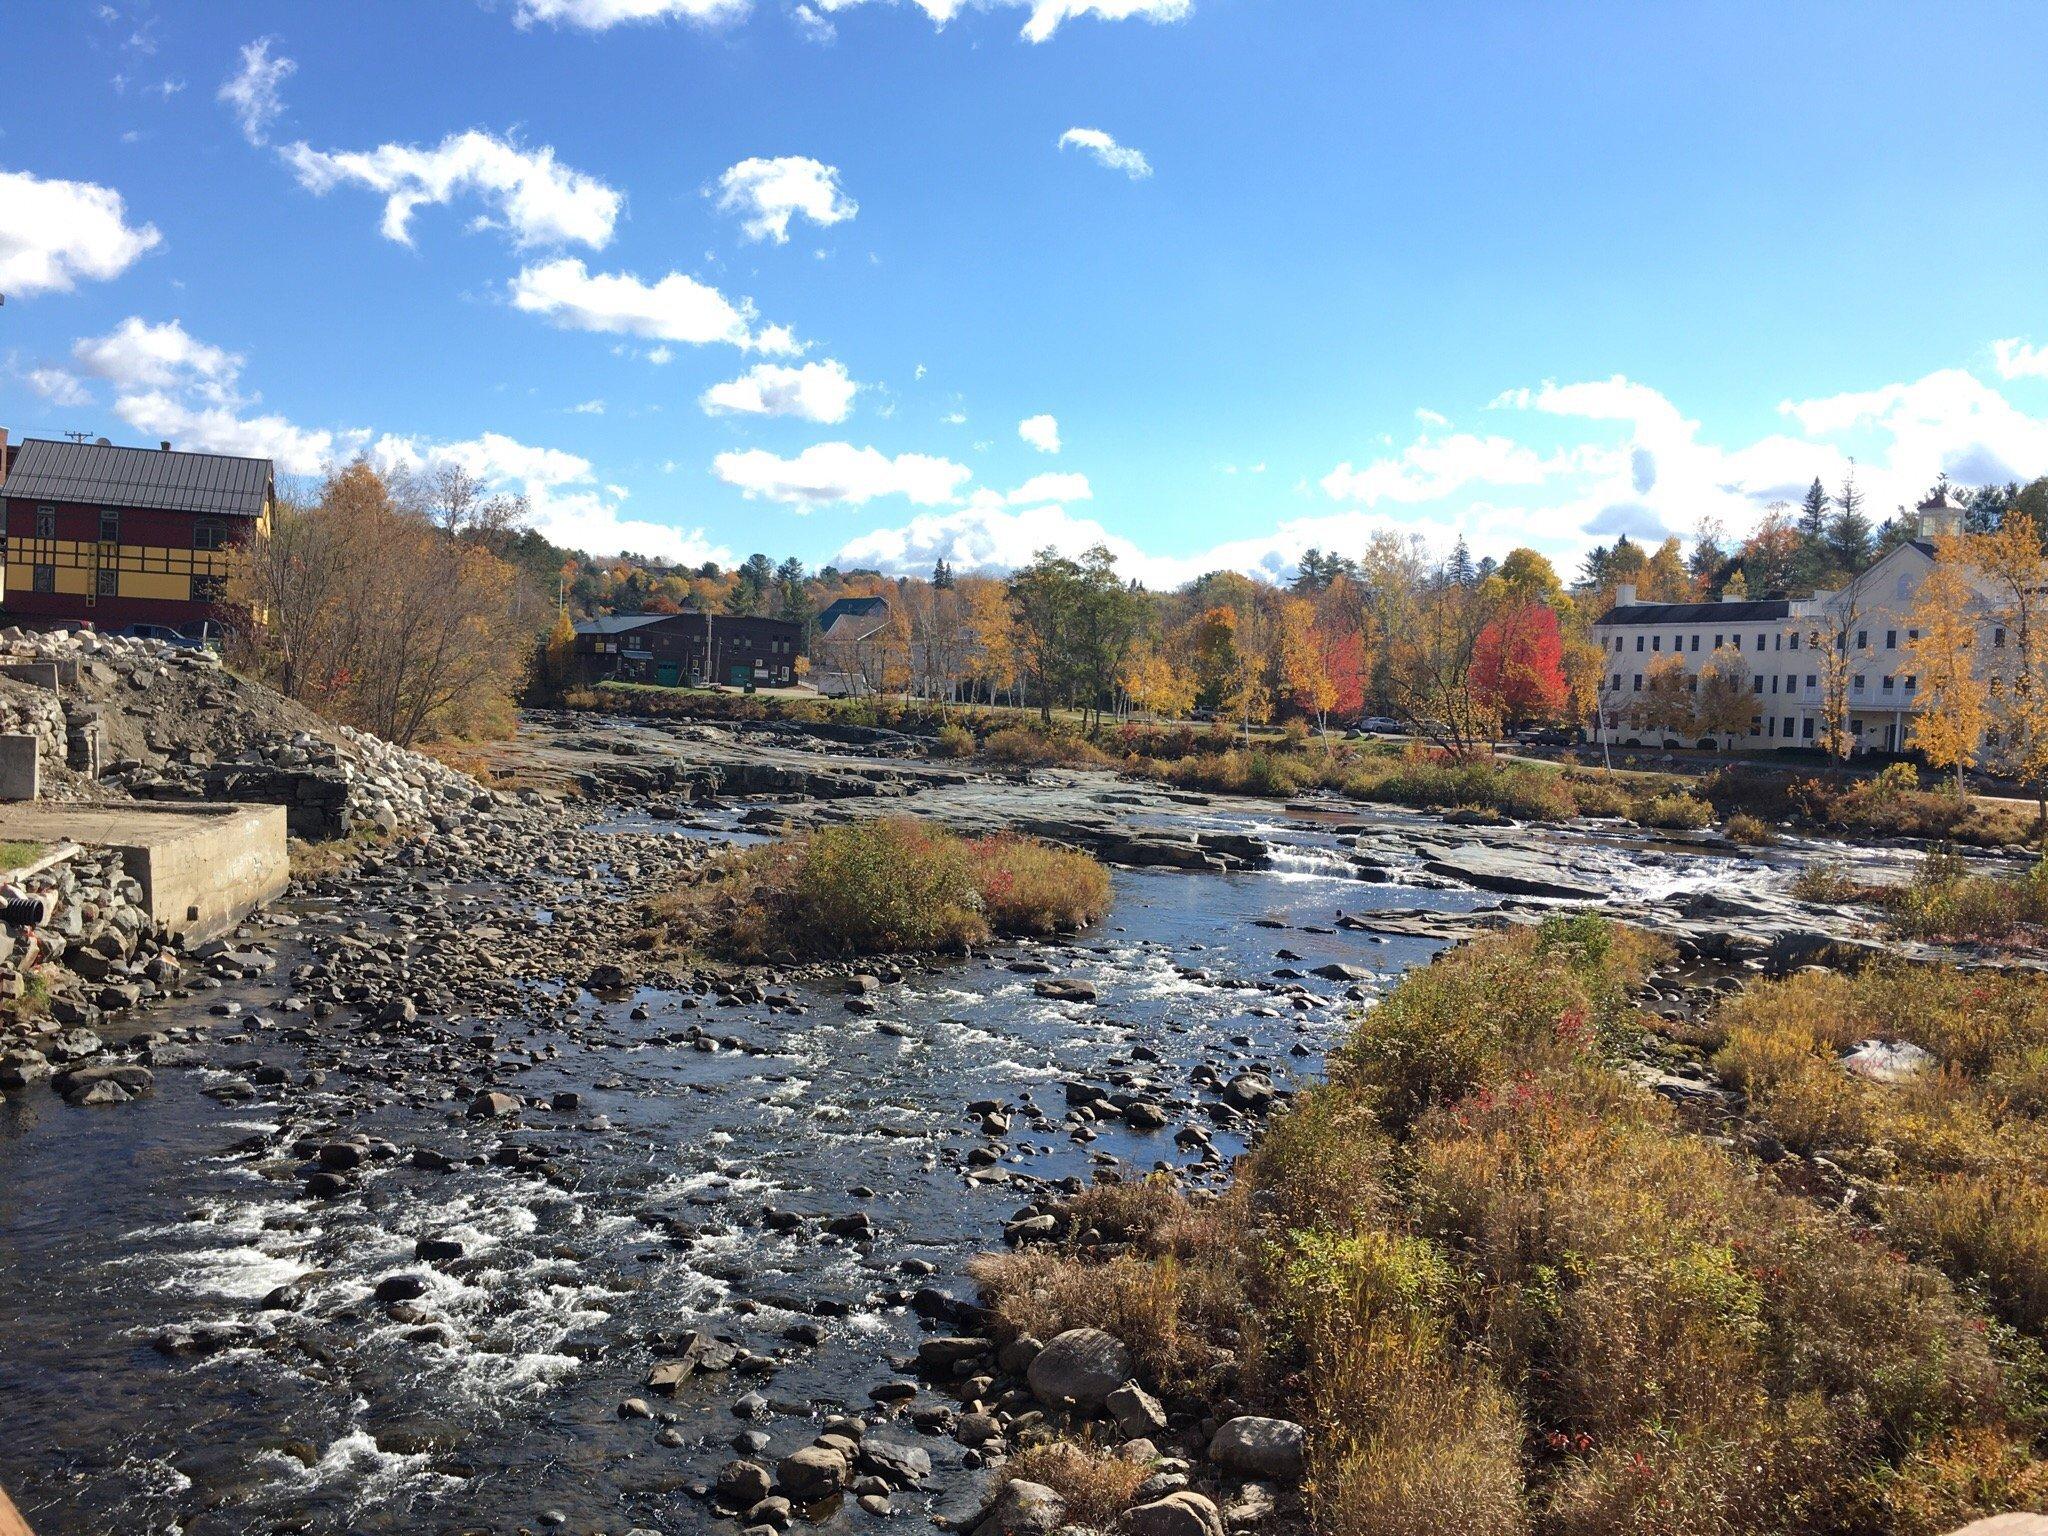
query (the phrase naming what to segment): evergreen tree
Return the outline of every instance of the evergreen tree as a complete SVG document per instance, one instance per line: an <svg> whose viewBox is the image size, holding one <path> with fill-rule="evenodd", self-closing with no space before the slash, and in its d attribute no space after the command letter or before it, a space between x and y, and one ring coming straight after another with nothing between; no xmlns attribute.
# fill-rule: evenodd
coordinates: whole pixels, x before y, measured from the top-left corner
<svg viewBox="0 0 2048 1536"><path fill-rule="evenodd" d="M1476 581L1476 572L1465 538L1460 534L1443 572L1446 582L1462 587L1470 587Z"/></svg>
<svg viewBox="0 0 2048 1536"><path fill-rule="evenodd" d="M931 580L932 588L942 591L949 589L954 585L953 575L946 561L942 558L935 563Z"/></svg>
<svg viewBox="0 0 2048 1536"><path fill-rule="evenodd" d="M1828 527L1826 545L1829 559L1838 574L1853 576L1863 570L1871 561L1873 550L1873 534L1868 519L1858 510L1838 511Z"/></svg>
<svg viewBox="0 0 2048 1536"><path fill-rule="evenodd" d="M1818 545L1825 538L1830 499L1820 480L1816 476L1802 501L1796 524L1802 537L1811 544ZM1853 477L1845 484L1845 493L1856 497L1860 506L1860 494L1854 490Z"/></svg>

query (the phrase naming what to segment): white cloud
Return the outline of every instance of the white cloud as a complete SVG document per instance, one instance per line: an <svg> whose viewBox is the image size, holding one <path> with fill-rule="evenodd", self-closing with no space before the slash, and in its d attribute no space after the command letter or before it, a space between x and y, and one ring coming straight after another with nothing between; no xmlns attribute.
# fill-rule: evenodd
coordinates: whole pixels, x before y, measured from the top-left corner
<svg viewBox="0 0 2048 1536"><path fill-rule="evenodd" d="M131 315L107 335L75 341L72 354L82 367L123 391L191 388L215 403L232 403L233 386L244 361L240 356L191 337L177 320L153 324Z"/></svg>
<svg viewBox="0 0 2048 1536"><path fill-rule="evenodd" d="M1040 414L1025 419L1019 423L1018 434L1021 439L1039 452L1056 455L1061 451L1062 445L1058 423L1055 417L1049 414Z"/></svg>
<svg viewBox="0 0 2048 1536"><path fill-rule="evenodd" d="M1881 445L1881 457L1858 454L1858 473L1878 506L1909 505L1943 472L1965 485L2030 479L2048 473L2048 420L2021 412L1996 390L1961 369L1943 369L1912 382L1780 405L1780 410L1811 436L1847 439L1869 434Z"/></svg>
<svg viewBox="0 0 2048 1536"><path fill-rule="evenodd" d="M976 9L1029 8L1029 14L1021 35L1034 43L1048 41L1065 21L1091 15L1108 20L1140 18L1158 22L1177 21L1192 13L1194 0L908 0L942 27L972 4ZM812 0L818 8L827 12L841 11L871 0Z"/></svg>
<svg viewBox="0 0 2048 1536"><path fill-rule="evenodd" d="M1473 484L1534 485L1573 467L1568 459L1558 456L1547 457L1506 437L1460 433L1441 438L1424 437L1409 445L1398 456L1376 460L1359 469L1346 461L1324 477L1322 487L1332 499L1360 502L1370 507L1384 501L1415 503L1440 499Z"/></svg>
<svg viewBox="0 0 2048 1536"><path fill-rule="evenodd" d="M617 487L607 487L605 493L582 491L529 493L534 528L554 544L595 554L627 553L693 567L710 560L728 566L734 563L734 552L713 540L701 527L684 529L673 525L623 516Z"/></svg>
<svg viewBox="0 0 2048 1536"><path fill-rule="evenodd" d="M778 244L787 243L790 219L800 215L823 227L853 219L859 206L846 196L839 182L839 170L808 157L785 156L773 158L751 157L732 166L720 177L718 208L743 216L743 230L752 239L772 238Z"/></svg>
<svg viewBox="0 0 2048 1536"><path fill-rule="evenodd" d="M523 312L539 314L566 328L631 335L693 345L723 343L772 355L789 355L802 350L785 326L752 327L757 315L750 300L729 301L718 290L683 273L673 271L651 284L630 273L591 273L580 259L564 258L523 268L511 282L512 303ZM668 360L649 353L656 363Z"/></svg>
<svg viewBox="0 0 2048 1536"><path fill-rule="evenodd" d="M1093 493L1088 477L1080 473L1047 473L1033 477L1007 496L1008 503L1013 504L1080 501L1092 499Z"/></svg>
<svg viewBox="0 0 2048 1536"><path fill-rule="evenodd" d="M447 204L466 194L477 196L492 212L472 222L472 228L503 228L519 247L572 243L601 248L610 243L623 202L622 194L595 178L560 164L550 146L528 149L514 141L477 130L451 135L432 148L386 144L370 151L328 153L297 142L279 151L305 188L321 196L341 184L361 185L386 197L381 229L387 239L410 245L412 215L420 206Z"/></svg>
<svg viewBox="0 0 2048 1536"><path fill-rule="evenodd" d="M95 183L39 178L30 173L0 171L0 293L21 298L45 291L69 292L79 279L107 280L118 276L144 254L160 245L162 237L153 225L129 226L121 194Z"/></svg>
<svg viewBox="0 0 2048 1536"><path fill-rule="evenodd" d="M416 437L384 434L366 449L369 459L381 469L415 471L443 464L456 465L489 487L514 487L529 492L583 483L592 478L592 465L586 458L561 450L524 444L501 433L485 432L476 438L438 443Z"/></svg>
<svg viewBox="0 0 2048 1536"><path fill-rule="evenodd" d="M1100 129L1076 127L1067 130L1058 141L1062 150L1072 147L1086 150L1102 166L1125 174L1135 181L1152 176L1152 167L1143 152L1133 147L1121 145L1108 133Z"/></svg>
<svg viewBox="0 0 2048 1536"><path fill-rule="evenodd" d="M1434 410L1424 407L1418 407L1414 413L1417 420L1426 426L1441 428L1449 427L1451 423L1449 418Z"/></svg>
<svg viewBox="0 0 2048 1536"><path fill-rule="evenodd" d="M791 460L760 449L718 454L712 466L719 478L740 489L748 499L766 498L806 510L837 503L861 505L879 497L899 495L918 505L932 506L952 501L972 473L967 467L939 457L910 453L890 457L871 447L857 448L846 442L816 443Z"/></svg>
<svg viewBox="0 0 2048 1536"><path fill-rule="evenodd" d="M360 448L366 434L303 429L276 413L245 417L229 406L191 402L164 390L147 390L117 398L116 415L145 438L169 440L180 448L234 455L271 458L284 474L315 475Z"/></svg>
<svg viewBox="0 0 2048 1536"><path fill-rule="evenodd" d="M1993 347L1996 368L2002 378L2033 377L2048 378L2048 345L2038 346L2014 338L1995 341Z"/></svg>
<svg viewBox="0 0 2048 1536"><path fill-rule="evenodd" d="M606 410L606 402L600 398L594 398L579 403L567 408L570 414L603 415Z"/></svg>
<svg viewBox="0 0 2048 1536"><path fill-rule="evenodd" d="M830 359L797 367L758 364L741 377L712 386L699 399L706 414L740 414L790 417L830 424L845 421L860 386L850 378L843 364Z"/></svg>
<svg viewBox="0 0 2048 1536"><path fill-rule="evenodd" d="M59 407L78 407L92 402L92 395L83 382L76 376L61 368L45 366L29 370L21 376L35 392Z"/></svg>
<svg viewBox="0 0 2048 1536"><path fill-rule="evenodd" d="M741 19L750 13L751 0L517 0L513 18L522 28L542 23L602 31L621 24L677 19L696 22L715 23Z"/></svg>
<svg viewBox="0 0 2048 1536"><path fill-rule="evenodd" d="M266 143L268 129L285 110L281 94L282 83L298 68L294 60L270 54L274 39L266 36L244 45L240 52L240 67L221 84L216 97L233 111L244 137L253 145Z"/></svg>
<svg viewBox="0 0 2048 1536"><path fill-rule="evenodd" d="M1013 570L1030 562L1037 551L1050 546L1074 557L1099 544L1109 547L1133 575L1146 559L1134 543L1114 535L1094 520L1073 517L1057 504L1014 510L978 503L957 511L917 516L901 527L876 529L857 536L841 548L833 562L843 567L871 567L894 573L927 572L938 559L960 572Z"/></svg>

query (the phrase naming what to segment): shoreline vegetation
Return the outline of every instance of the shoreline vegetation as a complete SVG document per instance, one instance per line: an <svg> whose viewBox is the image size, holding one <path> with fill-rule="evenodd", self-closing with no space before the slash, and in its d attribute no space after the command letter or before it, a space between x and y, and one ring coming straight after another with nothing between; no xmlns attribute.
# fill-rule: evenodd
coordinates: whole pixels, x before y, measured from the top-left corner
<svg viewBox="0 0 2048 1536"><path fill-rule="evenodd" d="M1486 1536L1805 1532L1933 1536L1983 1513L2048 1506L2048 1371L2040 1344L2048 1315L2048 1214L2040 1117L2048 1102L2048 979L1902 967L1767 982L1713 1010L1698 1041L1749 1094L1756 1121L1736 1138L1711 1136L1614 1065L1676 1034L1631 1001L1668 954L1659 940L1590 916L1556 916L1540 926L1483 937L1404 977L1329 1060L1329 1076L1275 1116L1220 1198L1162 1178L1090 1187L1060 1208L1058 1240L979 1260L974 1269L1001 1342L1100 1328L1125 1344L1143 1385L1306 1425L1305 1501L1318 1536ZM1864 1033L1919 1042L1934 1054L1890 1080L1845 1068L1842 1053ZM1034 1455L1036 1477L1089 1470L1082 1450Z"/></svg>
<svg viewBox="0 0 2048 1536"><path fill-rule="evenodd" d="M779 839L716 859L655 905L649 939L700 947L731 962L849 959L899 954L960 952L993 938L1048 936L1084 928L1108 910L1111 894L1107 869L1091 856L1007 833L967 838L907 816L851 822Z"/></svg>
<svg viewBox="0 0 2048 1536"><path fill-rule="evenodd" d="M1747 763L1720 764L1696 777L1653 771L1483 756L1461 759L1419 743L1333 741L1298 728L1247 738L1234 727L1130 723L1089 729L1061 720L1048 729L1025 710L882 700L800 700L606 684L566 695L566 708L649 718L704 719L734 723L780 720L806 725L891 730L927 738L932 755L1021 770L1037 767L1095 767L1199 792L1282 799L1317 792L1425 810L1543 822L1585 817L1617 818L1657 830L1702 831L1720 824L1737 843L1766 843L1774 826L1862 836L1914 838L1995 848L2023 844L2041 835L2032 807L1923 788L1911 764L1894 764L1866 778Z"/></svg>

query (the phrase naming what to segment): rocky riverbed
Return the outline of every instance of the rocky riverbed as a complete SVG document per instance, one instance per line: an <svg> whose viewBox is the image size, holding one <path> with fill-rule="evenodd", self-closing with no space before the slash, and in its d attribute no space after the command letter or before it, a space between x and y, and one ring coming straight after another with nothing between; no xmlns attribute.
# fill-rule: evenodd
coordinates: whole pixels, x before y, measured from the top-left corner
<svg viewBox="0 0 2048 1536"><path fill-rule="evenodd" d="M890 1518L965 1523L978 1512L989 1454L952 1375L917 1369L930 1339L973 1332L964 1264L1100 1172L1179 1168L1196 1183L1221 1179L1258 1117L1313 1073L1351 1010L1475 923L1532 919L1564 899L1594 899L1687 936L1700 957L1733 966L1794 963L1802 933L1859 940L1848 919L1799 907L1784 891L1800 861L1841 852L1802 844L1767 855L1605 829L1450 828L1433 818L1353 806L1228 803L1064 772L1021 783L906 757L888 743L786 743L543 721L521 750L585 792L567 805L539 795L450 803L432 835L373 854L360 872L319 882L168 973L157 1006L100 1020L104 1063L141 1071L125 1101L88 1109L28 1080L0 1103L0 1475L39 1531L694 1531L749 1511L848 1529ZM881 807L1030 830L1121 857L1113 915L1085 937L936 963L733 973L651 961L630 947L642 901L723 841ZM809 1476L821 1438L844 1467L832 1488Z"/></svg>

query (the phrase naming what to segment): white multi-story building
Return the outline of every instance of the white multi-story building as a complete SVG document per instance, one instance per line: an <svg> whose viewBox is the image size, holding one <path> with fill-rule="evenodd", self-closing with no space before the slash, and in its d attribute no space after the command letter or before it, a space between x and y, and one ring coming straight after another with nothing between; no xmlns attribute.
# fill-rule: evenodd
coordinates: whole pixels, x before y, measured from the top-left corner
<svg viewBox="0 0 2048 1536"><path fill-rule="evenodd" d="M1605 659L1597 731L1614 745L1754 750L1812 749L1824 745L1829 688L1839 689L1854 752L1904 751L1920 690L1908 647L1918 632L1910 626L1919 586L1934 562L1934 536L1959 529L1963 511L1939 492L1918 507L1917 537L1889 551L1839 592L1820 591L1807 598L1679 603L1638 603L1633 586L1620 586L1615 607L1593 625ZM1670 718L1687 712L1670 704L1674 690L1696 700L1703 677L1721 691L1720 730L1693 730ZM1750 704L1745 718L1728 697L1739 687ZM1987 621L1987 644L2002 648L2005 634Z"/></svg>

